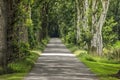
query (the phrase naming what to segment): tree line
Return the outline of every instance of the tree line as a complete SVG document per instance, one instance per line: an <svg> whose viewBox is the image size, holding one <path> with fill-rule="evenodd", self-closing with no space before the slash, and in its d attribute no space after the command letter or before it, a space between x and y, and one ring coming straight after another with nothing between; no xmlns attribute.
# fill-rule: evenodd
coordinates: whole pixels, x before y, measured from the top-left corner
<svg viewBox="0 0 120 80"><path fill-rule="evenodd" d="M119 0L113 1L115 0L0 0L0 30L1 35L0 38L0 62L2 67L3 65L3 68L6 68L7 64L17 59L21 59L27 57L25 56L29 55L29 50L37 48L40 44L43 44L43 40L47 38L49 36L54 37L58 37L58 36L62 38L64 42L78 46L80 48L85 49L89 52L88 53L100 56L104 55L104 49L107 49L109 54L109 50L113 50L113 52L117 52L116 51L120 53L118 48L114 50L111 48L113 47L115 43L119 45L120 35L120 26L119 28L120 22L119 16L120 12L120 4Z"/></svg>

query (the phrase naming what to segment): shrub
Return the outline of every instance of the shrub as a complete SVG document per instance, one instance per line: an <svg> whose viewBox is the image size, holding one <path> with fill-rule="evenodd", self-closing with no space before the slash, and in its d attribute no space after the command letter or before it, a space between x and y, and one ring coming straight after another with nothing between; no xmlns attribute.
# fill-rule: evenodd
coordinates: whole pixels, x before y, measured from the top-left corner
<svg viewBox="0 0 120 80"><path fill-rule="evenodd" d="M107 56L109 60L113 60L120 61L120 48L117 48L113 50L114 51L109 52Z"/></svg>
<svg viewBox="0 0 120 80"><path fill-rule="evenodd" d="M19 44L19 58L28 56L30 54L29 49L29 44L27 43L22 42L20 43Z"/></svg>

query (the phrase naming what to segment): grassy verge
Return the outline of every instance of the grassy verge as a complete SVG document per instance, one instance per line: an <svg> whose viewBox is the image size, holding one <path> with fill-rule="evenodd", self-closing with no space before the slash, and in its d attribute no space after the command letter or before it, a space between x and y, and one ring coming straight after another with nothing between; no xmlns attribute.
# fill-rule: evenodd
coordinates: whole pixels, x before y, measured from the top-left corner
<svg viewBox="0 0 120 80"><path fill-rule="evenodd" d="M24 76L28 75L27 74L32 68L34 64L40 55L41 52L39 51L31 51L30 55L24 59L22 60L17 60L13 62L8 65L9 70L7 71L9 71L8 74L5 74L0 76L0 80L22 80Z"/></svg>
<svg viewBox="0 0 120 80"><path fill-rule="evenodd" d="M71 45L66 45L78 58L78 59L84 63L84 64L90 68L93 73L97 74L97 75L100 79L101 80L120 80L120 79L110 76L113 74L116 74L117 72L120 68L120 62L112 61L109 60L103 57L102 58L94 56L92 56L88 54L87 53L86 51L82 50L81 50L75 46Z"/></svg>
<svg viewBox="0 0 120 80"><path fill-rule="evenodd" d="M13 62L8 64L8 73L6 74L0 75L0 80L23 80L23 79L30 71L34 65L36 61L40 55L41 53L44 49L46 44L47 44L48 40L43 40L42 45L35 49L30 51L30 55L25 58L21 60L17 60ZM2 71L1 69L0 71Z"/></svg>

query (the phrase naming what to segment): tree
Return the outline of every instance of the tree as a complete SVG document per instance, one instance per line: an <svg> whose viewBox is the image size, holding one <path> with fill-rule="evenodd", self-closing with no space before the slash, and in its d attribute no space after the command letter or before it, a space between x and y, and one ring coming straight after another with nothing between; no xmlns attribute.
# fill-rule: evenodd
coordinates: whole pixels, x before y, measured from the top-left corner
<svg viewBox="0 0 120 80"><path fill-rule="evenodd" d="M91 44L88 44L89 47L89 45L92 47L90 48L92 52L90 53L94 52L98 54L96 55L102 55L103 42L102 39L102 28L104 24L106 17L109 5L109 0L93 0L95 1L91 0L84 0L80 2L77 0L76 0L77 8L77 14L78 12L77 17L77 35L79 34L78 38L80 38L80 31L84 30L83 31L89 30L92 35ZM84 36L86 36L85 34Z"/></svg>
<svg viewBox="0 0 120 80"><path fill-rule="evenodd" d="M6 55L7 47L7 43L6 45L7 39L6 31L7 29L7 23L6 25L7 21L6 10L6 5L5 7L6 3L4 0L0 0L0 67L1 65L3 69L6 70L7 68L6 56L7 54Z"/></svg>

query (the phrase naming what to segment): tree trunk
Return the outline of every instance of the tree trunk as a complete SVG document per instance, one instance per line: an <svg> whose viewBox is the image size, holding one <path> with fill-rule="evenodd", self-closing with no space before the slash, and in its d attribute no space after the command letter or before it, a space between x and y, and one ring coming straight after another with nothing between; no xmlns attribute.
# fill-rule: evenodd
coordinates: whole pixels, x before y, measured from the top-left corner
<svg viewBox="0 0 120 80"><path fill-rule="evenodd" d="M77 23L76 28L77 26L77 32L76 39L77 41L76 42L78 43L80 39L80 18L81 20L80 13L80 7L79 0L76 0L77 13Z"/></svg>
<svg viewBox="0 0 120 80"><path fill-rule="evenodd" d="M42 19L42 24L41 22L42 30L42 38L46 38L48 35L47 26L48 28L48 3L46 2L44 2L41 13Z"/></svg>
<svg viewBox="0 0 120 80"><path fill-rule="evenodd" d="M7 59L6 53L7 55L6 50L7 52L7 43L6 45L7 37L6 31L7 29L7 22L6 9L6 2L5 4L4 0L0 0L0 66L2 66L5 71L7 67L6 59Z"/></svg>
<svg viewBox="0 0 120 80"><path fill-rule="evenodd" d="M102 28L104 24L106 17L109 5L109 0L101 0L102 8L102 12L101 10L100 16L96 14L96 9L100 8L96 6L100 3L99 2L94 0L93 3L93 8L92 6L93 12L92 19L92 23L93 31L92 29L93 37L93 38L91 42L91 47L93 51L93 48L96 54L97 52L97 55L102 55L103 44L102 37Z"/></svg>

